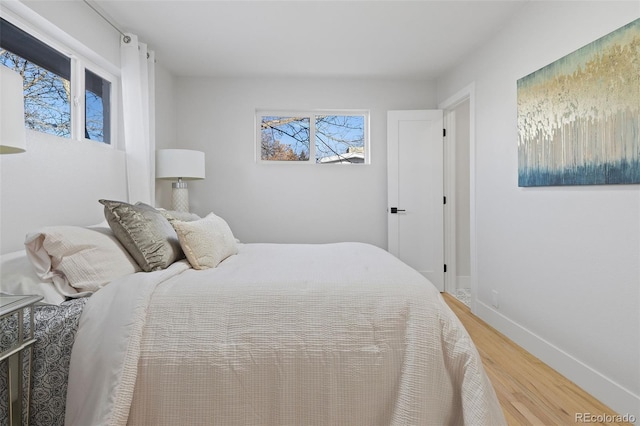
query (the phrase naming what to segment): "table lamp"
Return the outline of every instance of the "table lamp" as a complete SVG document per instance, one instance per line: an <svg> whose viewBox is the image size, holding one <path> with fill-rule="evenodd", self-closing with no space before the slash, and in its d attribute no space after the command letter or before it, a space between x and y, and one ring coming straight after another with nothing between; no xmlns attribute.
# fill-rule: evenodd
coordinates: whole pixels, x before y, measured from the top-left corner
<svg viewBox="0 0 640 426"><path fill-rule="evenodd" d="M190 180L205 179L205 157L204 152L192 150L180 149L161 149L156 152L156 179L173 180L172 189L172 210L188 212L189 208L188 187L185 181Z"/></svg>

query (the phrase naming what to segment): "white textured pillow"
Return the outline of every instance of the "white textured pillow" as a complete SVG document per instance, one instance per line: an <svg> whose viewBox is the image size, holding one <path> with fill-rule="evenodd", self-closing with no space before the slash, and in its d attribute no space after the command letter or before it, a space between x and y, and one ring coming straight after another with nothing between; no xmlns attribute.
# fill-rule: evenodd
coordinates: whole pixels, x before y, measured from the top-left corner
<svg viewBox="0 0 640 426"><path fill-rule="evenodd" d="M51 226L27 235L25 242L27 254L40 278L46 280L51 279L62 293L71 297L76 297L96 291L113 280L142 270L117 240L109 228L97 227L87 228L72 226Z"/></svg>
<svg viewBox="0 0 640 426"><path fill-rule="evenodd" d="M28 258L25 250L9 253L0 256L0 291L7 294L14 295L40 295L44 297L43 303L58 305L66 300L65 296L59 293L51 280L43 280L37 276L32 265Z"/></svg>
<svg viewBox="0 0 640 426"><path fill-rule="evenodd" d="M175 221L172 222L178 236L182 250L183 250L189 262L194 269L203 269L214 268L221 262L228 257L238 253L236 242L231 230L226 221L212 213L211 213L204 218L199 220L189 222Z"/></svg>

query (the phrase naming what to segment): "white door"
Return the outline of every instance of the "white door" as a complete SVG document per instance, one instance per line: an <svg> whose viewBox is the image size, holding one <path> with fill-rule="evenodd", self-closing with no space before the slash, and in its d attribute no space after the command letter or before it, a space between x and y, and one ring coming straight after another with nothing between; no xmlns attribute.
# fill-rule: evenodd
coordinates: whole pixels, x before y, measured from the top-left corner
<svg viewBox="0 0 640 426"><path fill-rule="evenodd" d="M412 110L410 111L388 111L388 243L390 252L428 278L440 291L444 291L443 188L443 110Z"/></svg>

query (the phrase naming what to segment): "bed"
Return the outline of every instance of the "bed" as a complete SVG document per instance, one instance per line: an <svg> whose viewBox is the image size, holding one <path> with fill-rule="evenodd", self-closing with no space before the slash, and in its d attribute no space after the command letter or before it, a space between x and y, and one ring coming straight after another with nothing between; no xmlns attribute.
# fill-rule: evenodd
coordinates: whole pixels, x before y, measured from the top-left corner
<svg viewBox="0 0 640 426"><path fill-rule="evenodd" d="M68 365L42 366L56 370L34 375L33 394L37 394L47 375L56 377L66 392L65 425L338 425L505 425L502 411L471 339L433 285L420 274L379 247L361 243L307 244L242 244L235 240L226 222L213 214L202 218L155 210L149 206L103 200L107 224L92 228L40 230L27 237L27 252L39 278L65 294L65 301L53 308L60 315L76 312L68 327L72 335L67 341ZM41 415L44 409L35 397L31 406L33 424L63 424L53 414ZM99 240L113 252L108 256L94 247L71 262L87 245L84 239ZM35 349L36 366L47 358L47 348ZM115 251L119 256L118 267L112 266ZM36 336L41 322L36 311ZM51 422L38 423L43 416Z"/></svg>

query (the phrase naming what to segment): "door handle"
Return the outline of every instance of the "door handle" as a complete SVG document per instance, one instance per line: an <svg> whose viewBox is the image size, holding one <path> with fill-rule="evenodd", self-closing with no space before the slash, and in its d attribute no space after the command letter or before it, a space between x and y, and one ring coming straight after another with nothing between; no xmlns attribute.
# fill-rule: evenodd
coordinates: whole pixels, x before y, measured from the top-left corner
<svg viewBox="0 0 640 426"><path fill-rule="evenodd" d="M403 212L407 211L403 209L399 209L396 207L391 207L390 209L390 213L393 214L397 214L399 212Z"/></svg>

